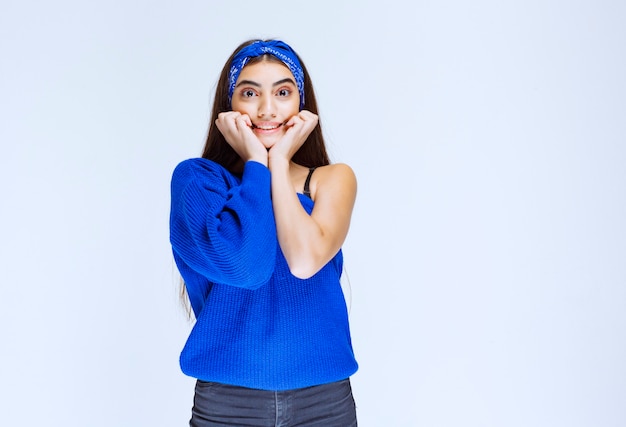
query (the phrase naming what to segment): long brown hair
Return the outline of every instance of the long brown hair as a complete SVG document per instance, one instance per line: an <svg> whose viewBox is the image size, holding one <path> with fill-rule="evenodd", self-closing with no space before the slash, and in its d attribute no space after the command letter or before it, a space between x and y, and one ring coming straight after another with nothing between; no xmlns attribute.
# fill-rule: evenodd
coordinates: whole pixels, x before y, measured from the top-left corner
<svg viewBox="0 0 626 427"><path fill-rule="evenodd" d="M225 63L219 78L214 98L208 133L202 157L216 162L232 171L240 163L240 158L227 142L215 124L219 113L231 110L228 94L229 80L229 72L233 58L240 50L258 40L253 39L245 42L238 46ZM292 159L295 163L307 167L316 167L330 164L329 157L327 153L320 123L318 124L301 147L295 154ZM304 95L305 101L303 109L318 115L318 109L313 87L309 74L301 58L296 54L304 72ZM279 59L271 55L268 54L249 59L247 66L261 61L276 61L282 63Z"/></svg>

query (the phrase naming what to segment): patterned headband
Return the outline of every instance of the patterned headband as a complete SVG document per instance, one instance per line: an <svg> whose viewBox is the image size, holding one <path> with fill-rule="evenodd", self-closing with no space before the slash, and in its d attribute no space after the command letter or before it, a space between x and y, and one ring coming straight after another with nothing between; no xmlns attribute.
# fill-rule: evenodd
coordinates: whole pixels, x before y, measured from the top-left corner
<svg viewBox="0 0 626 427"><path fill-rule="evenodd" d="M242 70L250 59L266 54L269 54L281 60L290 70L294 77L300 96L300 110L304 109L304 73L301 65L295 53L291 47L285 43L277 40L267 41L263 41L259 40L241 49L234 57L232 61L229 76L229 104L232 104L232 98L237 80Z"/></svg>

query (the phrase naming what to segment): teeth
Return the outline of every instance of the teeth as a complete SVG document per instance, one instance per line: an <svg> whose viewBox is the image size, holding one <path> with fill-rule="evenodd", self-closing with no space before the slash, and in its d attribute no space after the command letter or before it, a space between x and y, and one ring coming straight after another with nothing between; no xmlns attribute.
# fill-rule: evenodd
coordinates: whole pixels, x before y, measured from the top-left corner
<svg viewBox="0 0 626 427"><path fill-rule="evenodd" d="M254 125L253 123L253 127L258 129L265 130L272 130L277 128L281 126L280 124L275 126L264 126Z"/></svg>

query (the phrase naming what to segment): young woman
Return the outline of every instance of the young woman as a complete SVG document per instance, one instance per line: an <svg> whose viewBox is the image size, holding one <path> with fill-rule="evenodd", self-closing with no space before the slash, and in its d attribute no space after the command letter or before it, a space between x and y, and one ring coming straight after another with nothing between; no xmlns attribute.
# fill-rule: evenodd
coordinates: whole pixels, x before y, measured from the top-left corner
<svg viewBox="0 0 626 427"><path fill-rule="evenodd" d="M219 78L208 136L202 157L181 162L173 172L170 229L171 245L196 321L179 359L183 372L197 379L190 426L356 426L356 416L349 378L358 369L351 344L346 305L340 284L343 258L340 249L346 237L356 196L356 179L351 168L343 164L330 164L317 114L317 106L309 74L297 54L286 43L275 40L253 40L239 46L226 63Z"/></svg>

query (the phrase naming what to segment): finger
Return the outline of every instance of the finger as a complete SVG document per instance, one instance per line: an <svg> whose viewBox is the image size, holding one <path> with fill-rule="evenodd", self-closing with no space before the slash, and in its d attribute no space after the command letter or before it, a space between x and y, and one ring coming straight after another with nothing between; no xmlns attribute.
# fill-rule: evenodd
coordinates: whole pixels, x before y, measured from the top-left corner
<svg viewBox="0 0 626 427"><path fill-rule="evenodd" d="M241 115L241 113L234 111L228 111L224 112L218 113L218 119L222 119L221 120L229 118L234 118Z"/></svg>
<svg viewBox="0 0 626 427"><path fill-rule="evenodd" d="M241 116L236 118L235 123L236 128L237 132L242 133L252 132L252 130L248 120L243 116Z"/></svg>
<svg viewBox="0 0 626 427"><path fill-rule="evenodd" d="M305 121L310 122L317 124L318 120L319 120L318 115L306 110L302 110L299 114L300 118Z"/></svg>
<svg viewBox="0 0 626 427"><path fill-rule="evenodd" d="M300 115L294 115L287 121L285 125L289 127L296 126L294 125L298 124L302 123L302 119L298 116Z"/></svg>
<svg viewBox="0 0 626 427"><path fill-rule="evenodd" d="M219 125L221 123L225 125L226 123L230 122L232 123L237 117L241 115L239 112L228 111L230 112L225 112L219 113L215 123Z"/></svg>
<svg viewBox="0 0 626 427"><path fill-rule="evenodd" d="M243 119L245 123L248 127L252 127L252 123L250 118L249 115L245 114L242 114L241 116Z"/></svg>

